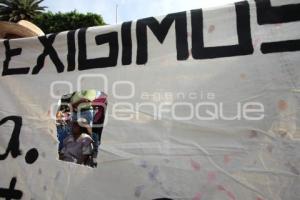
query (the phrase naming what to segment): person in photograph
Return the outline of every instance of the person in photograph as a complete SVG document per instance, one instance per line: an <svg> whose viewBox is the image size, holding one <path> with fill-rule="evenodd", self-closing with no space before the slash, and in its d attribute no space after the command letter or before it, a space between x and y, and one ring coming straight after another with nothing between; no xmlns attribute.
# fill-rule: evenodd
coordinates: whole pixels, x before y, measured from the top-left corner
<svg viewBox="0 0 300 200"><path fill-rule="evenodd" d="M85 90L79 91L73 93L70 99L70 103L73 109L72 116L72 120L76 120L78 118L84 118L90 126L92 130L91 136L93 140L93 162L94 166L97 166L97 160L99 148L101 141L101 137L103 129L104 119L105 121L105 115L107 104L107 95L103 92L92 89Z"/></svg>
<svg viewBox="0 0 300 200"><path fill-rule="evenodd" d="M67 136L63 142L63 147L61 151L61 160L63 160L69 162L91 166L92 157L93 149L93 140L91 136L91 128L85 119L79 119L76 121L72 122L72 128L71 133L68 137Z"/></svg>

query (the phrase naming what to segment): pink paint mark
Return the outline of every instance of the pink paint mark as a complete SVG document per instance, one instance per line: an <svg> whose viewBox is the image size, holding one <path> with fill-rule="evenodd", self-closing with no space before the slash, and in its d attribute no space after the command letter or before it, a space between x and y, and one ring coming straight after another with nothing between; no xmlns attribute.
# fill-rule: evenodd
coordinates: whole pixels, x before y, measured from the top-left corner
<svg viewBox="0 0 300 200"><path fill-rule="evenodd" d="M193 199L194 200L201 200L202 196L200 192L196 193L196 194Z"/></svg>
<svg viewBox="0 0 300 200"><path fill-rule="evenodd" d="M236 198L234 194L230 191L225 188L224 186L220 185L218 185L218 190L223 191L221 192L225 192L226 195L232 200L236 200Z"/></svg>
<svg viewBox="0 0 300 200"><path fill-rule="evenodd" d="M258 38L254 39L253 44L254 47L257 47L260 42L260 40L261 39Z"/></svg>
<svg viewBox="0 0 300 200"><path fill-rule="evenodd" d="M208 172L208 182L211 182L209 183L216 181L216 173L214 172Z"/></svg>
<svg viewBox="0 0 300 200"><path fill-rule="evenodd" d="M229 198L233 200L235 200L236 199L234 194L230 191L228 191L226 192Z"/></svg>
<svg viewBox="0 0 300 200"><path fill-rule="evenodd" d="M208 31L208 33L212 33L215 29L215 26L214 25L210 25Z"/></svg>
<svg viewBox="0 0 300 200"><path fill-rule="evenodd" d="M225 165L229 164L229 163L231 160L230 156L228 155L224 155L224 164L227 164Z"/></svg>
<svg viewBox="0 0 300 200"><path fill-rule="evenodd" d="M199 163L191 159L190 163L194 171L200 171L201 167Z"/></svg>
<svg viewBox="0 0 300 200"><path fill-rule="evenodd" d="M262 198L258 197L257 196L256 200L264 200Z"/></svg>
<svg viewBox="0 0 300 200"><path fill-rule="evenodd" d="M225 191L225 189L222 185L218 185L218 190L223 191Z"/></svg>

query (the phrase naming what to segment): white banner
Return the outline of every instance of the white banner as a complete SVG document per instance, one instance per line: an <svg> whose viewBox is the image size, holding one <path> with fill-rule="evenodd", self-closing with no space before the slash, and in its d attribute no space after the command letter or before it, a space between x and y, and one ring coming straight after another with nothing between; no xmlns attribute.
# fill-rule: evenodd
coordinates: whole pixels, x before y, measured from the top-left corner
<svg viewBox="0 0 300 200"><path fill-rule="evenodd" d="M104 199L121 200L170 198L175 199L212 200L218 199L241 200L297 200L300 195L300 128L299 112L300 88L300 0L281 1L257 0L249 2L244 1L216 9L204 10L200 9L172 14L156 18L148 18L115 26L93 27L32 38L0 41L1 82L0 125L0 197L7 199L49 200L70 199ZM60 160L58 152L59 145L68 145L58 139L57 111L63 95L83 91L93 89L107 94L107 107L98 155L96 168ZM71 144L78 145L74 131L70 131L67 136L74 139Z"/></svg>

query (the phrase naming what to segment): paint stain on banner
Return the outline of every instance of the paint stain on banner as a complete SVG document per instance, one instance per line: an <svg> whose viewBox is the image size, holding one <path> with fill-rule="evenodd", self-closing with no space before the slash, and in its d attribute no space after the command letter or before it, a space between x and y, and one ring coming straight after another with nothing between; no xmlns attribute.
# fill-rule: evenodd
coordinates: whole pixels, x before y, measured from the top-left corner
<svg viewBox="0 0 300 200"><path fill-rule="evenodd" d="M280 111L284 111L288 109L288 103L284 100L280 100L279 102L278 100L277 106L279 110Z"/></svg>
<svg viewBox="0 0 300 200"><path fill-rule="evenodd" d="M200 171L201 167L201 165L197 162L192 159L190 161L191 167L192 167L194 171Z"/></svg>
<svg viewBox="0 0 300 200"><path fill-rule="evenodd" d="M140 166L143 168L147 168L148 167L148 163L144 160L143 159L140 163Z"/></svg>
<svg viewBox="0 0 300 200"><path fill-rule="evenodd" d="M253 139L254 138L258 137L258 135L257 131L253 130L251 130L251 132L249 134L249 138Z"/></svg>
<svg viewBox="0 0 300 200"><path fill-rule="evenodd" d="M216 180L216 176L217 176L215 172L211 171L207 173L207 178L209 183L215 182Z"/></svg>
<svg viewBox="0 0 300 200"><path fill-rule="evenodd" d="M214 32L215 28L215 26L214 25L210 25L208 29L208 33L210 33Z"/></svg>
<svg viewBox="0 0 300 200"><path fill-rule="evenodd" d="M196 194L193 199L194 200L201 200L202 196L200 192L196 193Z"/></svg>
<svg viewBox="0 0 300 200"><path fill-rule="evenodd" d="M231 160L231 159L230 155L224 155L224 157L223 161L225 165L229 164Z"/></svg>
<svg viewBox="0 0 300 200"><path fill-rule="evenodd" d="M246 74L242 73L240 75L240 79L242 80L246 80L247 77Z"/></svg>
<svg viewBox="0 0 300 200"><path fill-rule="evenodd" d="M159 174L159 170L157 166L153 167L153 168L148 174L149 179L152 181L156 181L157 179L157 175Z"/></svg>
<svg viewBox="0 0 300 200"><path fill-rule="evenodd" d="M141 196L142 192L145 188L145 186L143 185L139 185L141 186L137 186L135 189L135 192L134 193L135 197L139 198Z"/></svg>
<svg viewBox="0 0 300 200"><path fill-rule="evenodd" d="M220 185L218 185L218 190L224 192L225 192L226 195L232 200L236 200L235 196L231 191L227 190L224 186Z"/></svg>

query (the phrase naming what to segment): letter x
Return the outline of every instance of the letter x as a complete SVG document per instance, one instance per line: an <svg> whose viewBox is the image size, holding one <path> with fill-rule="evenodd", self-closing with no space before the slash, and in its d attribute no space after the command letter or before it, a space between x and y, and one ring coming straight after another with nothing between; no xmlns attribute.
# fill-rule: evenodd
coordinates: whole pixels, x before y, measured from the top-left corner
<svg viewBox="0 0 300 200"><path fill-rule="evenodd" d="M64 71L64 66L60 59L59 58L57 53L53 46L52 46L56 36L56 34L50 34L52 35L38 37L39 40L44 47L43 53L39 55L36 66L33 69L32 74L38 74L43 67L44 67L44 62L47 55L48 57L48 54L50 58L56 67L58 73L60 73Z"/></svg>

